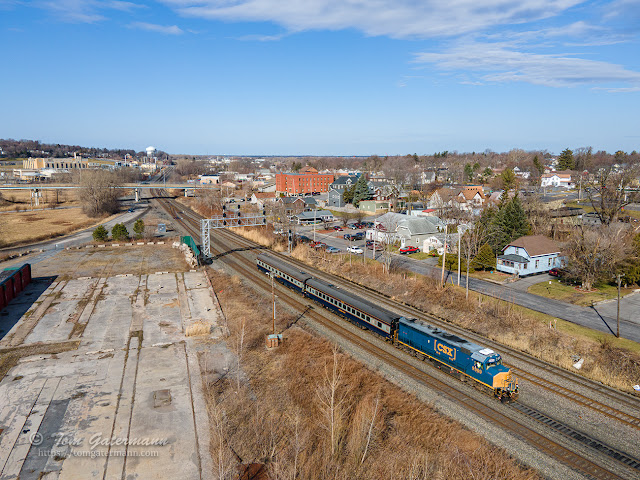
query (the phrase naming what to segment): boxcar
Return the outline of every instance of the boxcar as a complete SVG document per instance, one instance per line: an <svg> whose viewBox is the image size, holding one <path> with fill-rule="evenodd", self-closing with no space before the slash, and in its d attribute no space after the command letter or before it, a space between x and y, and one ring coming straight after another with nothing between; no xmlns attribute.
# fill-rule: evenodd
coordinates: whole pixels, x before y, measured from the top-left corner
<svg viewBox="0 0 640 480"><path fill-rule="evenodd" d="M31 280L31 269L30 264L22 264L24 265L3 269L0 273L0 309L6 307L12 299L16 298L19 293L27 287Z"/></svg>
<svg viewBox="0 0 640 480"><path fill-rule="evenodd" d="M517 382L508 368L502 365L501 356L490 349L470 342L462 338L433 327L415 319L407 319L403 317L398 321L397 339L398 343L449 367L461 375L469 377L493 391L495 395L501 398L516 398L518 391Z"/></svg>
<svg viewBox="0 0 640 480"><path fill-rule="evenodd" d="M305 295L342 316L365 328L372 330L388 339L392 339L395 325L400 317L399 316L368 301L360 298L333 285L315 278L311 278L306 281Z"/></svg>

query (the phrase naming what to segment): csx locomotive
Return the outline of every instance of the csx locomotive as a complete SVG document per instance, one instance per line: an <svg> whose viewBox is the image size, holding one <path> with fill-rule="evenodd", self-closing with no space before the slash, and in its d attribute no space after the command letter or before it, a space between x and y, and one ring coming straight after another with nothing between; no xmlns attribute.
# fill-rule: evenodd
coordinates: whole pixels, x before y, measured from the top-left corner
<svg viewBox="0 0 640 480"><path fill-rule="evenodd" d="M458 336L428 325L417 319L403 317L289 265L272 255L260 254L257 258L257 266L260 271L273 276L275 280L322 305L358 325L380 335L398 347L433 361L440 368L445 367L452 374L464 379L471 379L479 386L489 390L502 401L509 401L518 397L518 383L511 370L503 365L499 354L490 349L470 342Z"/></svg>

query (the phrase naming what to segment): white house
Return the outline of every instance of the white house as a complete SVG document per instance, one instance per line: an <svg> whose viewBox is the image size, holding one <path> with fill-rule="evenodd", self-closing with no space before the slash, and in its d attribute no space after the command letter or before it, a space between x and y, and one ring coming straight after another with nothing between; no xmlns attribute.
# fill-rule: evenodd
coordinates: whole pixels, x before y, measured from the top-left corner
<svg viewBox="0 0 640 480"><path fill-rule="evenodd" d="M538 273L547 272L555 267L559 267L563 265L563 259L561 256L560 247L553 240L541 235L523 236L505 246L502 255L498 255L497 260L497 270L507 273L516 274L520 276L524 276Z"/></svg>
<svg viewBox="0 0 640 480"><path fill-rule="evenodd" d="M546 173L541 176L541 187L558 187L573 188L574 184L572 181L571 174L567 172L553 172L549 173Z"/></svg>

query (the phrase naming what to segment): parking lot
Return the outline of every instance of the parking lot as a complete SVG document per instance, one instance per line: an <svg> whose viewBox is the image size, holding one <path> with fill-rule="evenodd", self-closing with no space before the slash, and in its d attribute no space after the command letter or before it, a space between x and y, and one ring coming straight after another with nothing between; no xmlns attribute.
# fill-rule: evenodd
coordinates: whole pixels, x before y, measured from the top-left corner
<svg viewBox="0 0 640 480"><path fill-rule="evenodd" d="M324 225L316 225L314 230L314 225L297 225L295 228L296 233L308 237L311 241L322 242L329 246L337 248L343 253L347 252L349 247L356 247L362 249L371 259L372 250L366 248L365 241L365 236L366 230L371 227L352 229L354 228L344 227L341 222L333 222L329 230L325 230ZM345 240L344 235L360 235L361 239L351 240ZM339 227L343 230L333 230L334 225Z"/></svg>

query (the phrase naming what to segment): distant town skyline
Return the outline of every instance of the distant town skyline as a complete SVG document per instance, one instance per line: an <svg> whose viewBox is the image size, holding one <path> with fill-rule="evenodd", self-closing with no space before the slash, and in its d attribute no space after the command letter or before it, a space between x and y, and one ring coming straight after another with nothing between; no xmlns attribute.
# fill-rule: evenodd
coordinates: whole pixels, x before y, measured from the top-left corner
<svg viewBox="0 0 640 480"><path fill-rule="evenodd" d="M143 151L149 144L171 154L234 155L425 155L444 150L466 152L525 150L547 150L552 153L587 146L610 152L640 150L640 0L587 1L569 0L525 0L513 3L465 0L449 4L435 1L383 0L373 3L327 0L309 0L302 3L271 0L173 0L151 1L94 0L0 0L0 35L4 57L0 137Z"/></svg>

